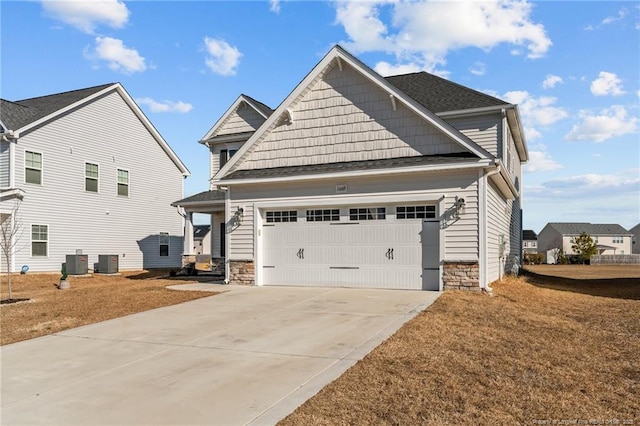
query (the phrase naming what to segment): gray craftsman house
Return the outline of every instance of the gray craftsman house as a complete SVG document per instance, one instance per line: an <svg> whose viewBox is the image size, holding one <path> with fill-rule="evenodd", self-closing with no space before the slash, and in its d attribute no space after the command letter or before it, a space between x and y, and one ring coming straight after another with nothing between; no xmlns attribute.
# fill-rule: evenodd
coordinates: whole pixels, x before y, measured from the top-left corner
<svg viewBox="0 0 640 426"><path fill-rule="evenodd" d="M187 235L192 235L192 213L210 213L212 220L212 254L223 261L228 282L261 285L308 285L441 290L447 288L488 289L521 254L521 165L529 159L517 106L424 72L384 78L339 46L331 49L275 110L242 94L200 141L210 151L211 190L173 203L187 210ZM191 255L192 242L185 241L185 255Z"/></svg>
<svg viewBox="0 0 640 426"><path fill-rule="evenodd" d="M170 203L183 195L183 181L189 171L120 84L116 83L18 101L1 100L0 119L0 212L4 229L20 227L20 232L14 234L9 269L17 272L24 264L32 271L59 271L67 255L81 253L88 256L89 266L97 262L100 254L119 255L119 269L179 267L181 263L183 219ZM7 268L3 257L2 270Z"/></svg>

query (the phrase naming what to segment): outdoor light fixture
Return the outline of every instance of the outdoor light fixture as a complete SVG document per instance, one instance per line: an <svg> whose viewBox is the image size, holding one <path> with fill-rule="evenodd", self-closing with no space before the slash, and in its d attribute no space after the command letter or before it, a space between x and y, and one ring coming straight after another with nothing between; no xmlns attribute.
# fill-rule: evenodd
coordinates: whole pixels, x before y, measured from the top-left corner
<svg viewBox="0 0 640 426"><path fill-rule="evenodd" d="M243 215L244 211L242 207L238 207L233 217L235 222L237 223L241 223L243 218Z"/></svg>
<svg viewBox="0 0 640 426"><path fill-rule="evenodd" d="M455 200L453 207L454 211L454 215L456 219L459 219L460 217L464 212L465 206L465 202L464 198L459 198L456 195Z"/></svg>

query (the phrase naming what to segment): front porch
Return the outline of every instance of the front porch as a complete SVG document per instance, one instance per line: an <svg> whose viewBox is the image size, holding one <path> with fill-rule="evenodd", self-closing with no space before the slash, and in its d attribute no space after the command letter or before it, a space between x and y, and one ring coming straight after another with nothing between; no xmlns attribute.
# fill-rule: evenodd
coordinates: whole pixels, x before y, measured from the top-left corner
<svg viewBox="0 0 640 426"><path fill-rule="evenodd" d="M225 198L226 192L222 190L212 190L202 192L172 203L172 206L179 208L184 219L184 234L182 264L183 268L190 267L195 273L208 271L221 274L224 278L225 272L226 242ZM194 238L194 217L196 215L208 215L211 228L211 242L209 247L203 247L202 254L197 254Z"/></svg>

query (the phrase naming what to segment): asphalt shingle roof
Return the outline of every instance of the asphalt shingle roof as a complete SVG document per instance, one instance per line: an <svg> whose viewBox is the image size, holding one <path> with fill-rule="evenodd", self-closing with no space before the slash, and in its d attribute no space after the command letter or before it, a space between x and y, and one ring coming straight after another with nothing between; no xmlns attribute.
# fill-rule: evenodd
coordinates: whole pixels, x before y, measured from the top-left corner
<svg viewBox="0 0 640 426"><path fill-rule="evenodd" d="M387 81L432 112L436 113L495 106L505 106L510 104L499 99L461 85L437 76L424 72L385 77Z"/></svg>
<svg viewBox="0 0 640 426"><path fill-rule="evenodd" d="M207 202L214 201L225 201L225 192L220 190L213 190L211 191L205 191L188 197L172 203L173 206L183 205L189 203Z"/></svg>
<svg viewBox="0 0 640 426"><path fill-rule="evenodd" d="M193 228L194 238L203 238L209 233L210 229L210 225L194 225Z"/></svg>
<svg viewBox="0 0 640 426"><path fill-rule="evenodd" d="M580 223L548 223L550 225L563 235L578 235L584 232L590 235L630 235L629 231L628 231L620 225L616 224L602 224Z"/></svg>
<svg viewBox="0 0 640 426"><path fill-rule="evenodd" d="M232 179L243 179L266 178L295 176L341 172L350 171L362 171L380 169L410 167L426 165L447 164L465 162L479 158L471 153L460 153L460 154L408 157L374 160L333 163L302 166L283 167L266 169L246 170L238 170L224 177L223 180Z"/></svg>
<svg viewBox="0 0 640 426"><path fill-rule="evenodd" d="M12 102L3 99L0 105L0 119L8 129L5 130L17 130L31 123L49 115L108 87L113 85L113 83L55 94L45 96L26 99Z"/></svg>
<svg viewBox="0 0 640 426"><path fill-rule="evenodd" d="M523 240L532 241L537 240L537 234L532 230L523 230L522 232L523 236Z"/></svg>

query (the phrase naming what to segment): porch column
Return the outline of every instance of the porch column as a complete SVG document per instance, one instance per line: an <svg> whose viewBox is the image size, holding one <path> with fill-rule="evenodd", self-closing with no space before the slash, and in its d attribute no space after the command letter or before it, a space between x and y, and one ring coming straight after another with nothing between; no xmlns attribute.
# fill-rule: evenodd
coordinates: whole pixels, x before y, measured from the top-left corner
<svg viewBox="0 0 640 426"><path fill-rule="evenodd" d="M189 255L193 254L194 247L193 246L194 242L193 241L193 212L186 212L185 219L184 236L184 240L183 255Z"/></svg>

